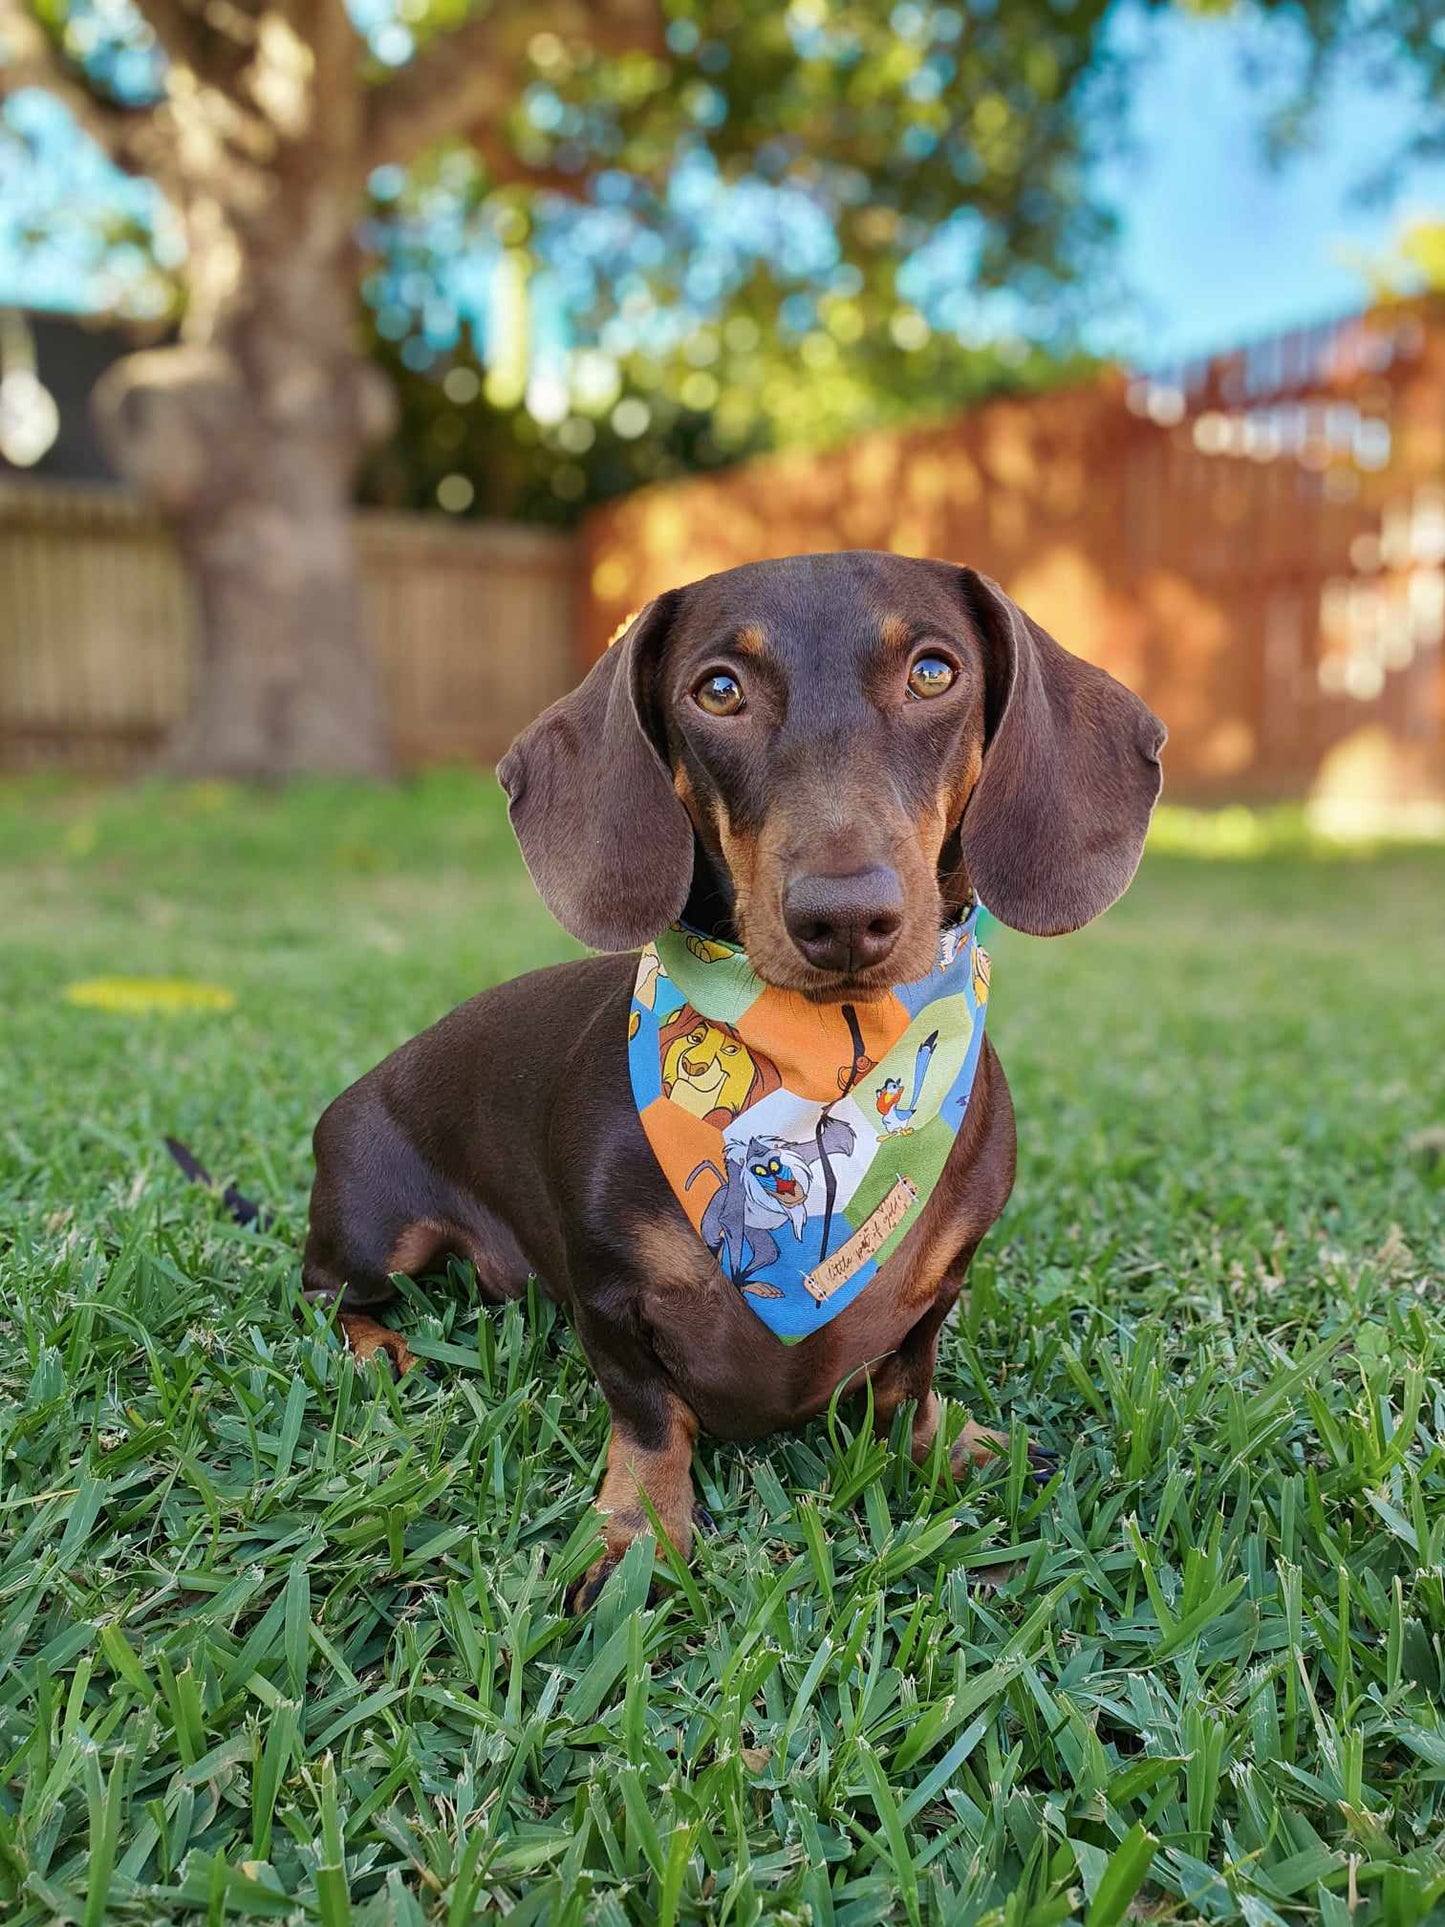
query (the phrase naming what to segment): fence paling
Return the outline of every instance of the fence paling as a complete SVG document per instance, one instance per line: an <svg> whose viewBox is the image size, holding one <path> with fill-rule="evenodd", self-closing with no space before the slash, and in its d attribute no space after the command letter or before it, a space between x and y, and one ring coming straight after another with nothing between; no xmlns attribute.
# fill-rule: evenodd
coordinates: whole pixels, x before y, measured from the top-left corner
<svg viewBox="0 0 1445 1927"><path fill-rule="evenodd" d="M125 769L151 754L189 706L197 620L185 573L163 525L118 491L29 483L0 486L0 763ZM575 544L557 532L499 524L453 525L431 518L364 512L356 518L364 620L388 692L396 750L402 763L495 759L521 726L575 680Z"/></svg>

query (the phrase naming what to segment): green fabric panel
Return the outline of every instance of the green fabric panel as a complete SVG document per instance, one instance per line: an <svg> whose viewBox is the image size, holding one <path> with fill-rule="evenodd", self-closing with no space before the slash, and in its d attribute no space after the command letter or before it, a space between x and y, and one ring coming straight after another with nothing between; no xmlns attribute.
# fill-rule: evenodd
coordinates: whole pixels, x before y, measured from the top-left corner
<svg viewBox="0 0 1445 1927"><path fill-rule="evenodd" d="M666 974L688 1003L714 1021L735 1027L765 988L741 951L712 961L704 961L690 948L686 936L673 927L656 940L656 948Z"/></svg>

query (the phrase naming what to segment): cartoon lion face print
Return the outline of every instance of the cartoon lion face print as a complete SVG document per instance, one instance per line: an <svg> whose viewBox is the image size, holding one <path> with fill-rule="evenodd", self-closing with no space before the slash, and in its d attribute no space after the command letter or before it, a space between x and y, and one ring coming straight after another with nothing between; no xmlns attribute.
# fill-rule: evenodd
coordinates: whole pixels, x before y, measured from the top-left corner
<svg viewBox="0 0 1445 1927"><path fill-rule="evenodd" d="M684 1005L659 1027L661 1081L664 1095L685 1110L723 1130L744 1110L781 1086L782 1079L776 1067L763 1052L752 1050L730 1026L704 1017L689 1005Z"/></svg>
<svg viewBox="0 0 1445 1927"><path fill-rule="evenodd" d="M719 1110L734 1118L748 1102L757 1074L753 1057L737 1036L724 1027L695 1015L691 1026L671 1040L664 1049L662 1071L664 1091L684 1109L700 1118Z"/></svg>

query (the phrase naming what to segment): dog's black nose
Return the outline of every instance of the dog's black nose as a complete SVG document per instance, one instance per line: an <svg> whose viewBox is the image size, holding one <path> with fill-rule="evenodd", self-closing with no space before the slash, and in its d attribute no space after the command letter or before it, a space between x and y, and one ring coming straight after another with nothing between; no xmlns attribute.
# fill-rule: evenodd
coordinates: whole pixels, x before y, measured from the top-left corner
<svg viewBox="0 0 1445 1927"><path fill-rule="evenodd" d="M904 906L901 882L893 868L877 865L851 875L804 875L793 880L786 889L783 907L785 926L796 947L808 963L821 970L852 974L883 962L894 947L903 922Z"/></svg>

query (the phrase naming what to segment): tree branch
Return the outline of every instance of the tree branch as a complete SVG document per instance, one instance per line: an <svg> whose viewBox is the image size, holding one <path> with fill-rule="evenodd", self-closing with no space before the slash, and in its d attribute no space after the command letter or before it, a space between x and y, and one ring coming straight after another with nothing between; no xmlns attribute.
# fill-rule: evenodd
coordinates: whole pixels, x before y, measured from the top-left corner
<svg viewBox="0 0 1445 1927"><path fill-rule="evenodd" d="M385 162L405 163L442 138L498 123L513 103L528 62L528 43L542 30L583 41L605 54L656 45L658 18L654 0L600 0L594 5L578 0L498 0L491 10L436 38L413 61L373 91L367 106L364 152L368 169ZM532 173L519 161L512 178L528 178Z"/></svg>
<svg viewBox="0 0 1445 1927"><path fill-rule="evenodd" d="M315 61L315 112L319 136L331 150L353 157L361 133L363 108L360 73L361 43L343 0L309 0L304 9L305 30Z"/></svg>
<svg viewBox="0 0 1445 1927"><path fill-rule="evenodd" d="M185 5L183 0L133 0L171 63L191 69L198 79L210 79L208 69L214 58L208 54L205 42L211 31Z"/></svg>
<svg viewBox="0 0 1445 1927"><path fill-rule="evenodd" d="M0 101L32 85L59 99L116 165L133 174L154 174L169 146L164 123L156 106L129 108L104 98L93 89L80 69L71 65L19 0L0 0Z"/></svg>
<svg viewBox="0 0 1445 1927"><path fill-rule="evenodd" d="M497 186L513 185L548 191L575 198L580 191L584 177L579 173L566 171L559 167L529 163L518 154L499 123L473 122L461 129L484 163L491 182Z"/></svg>

